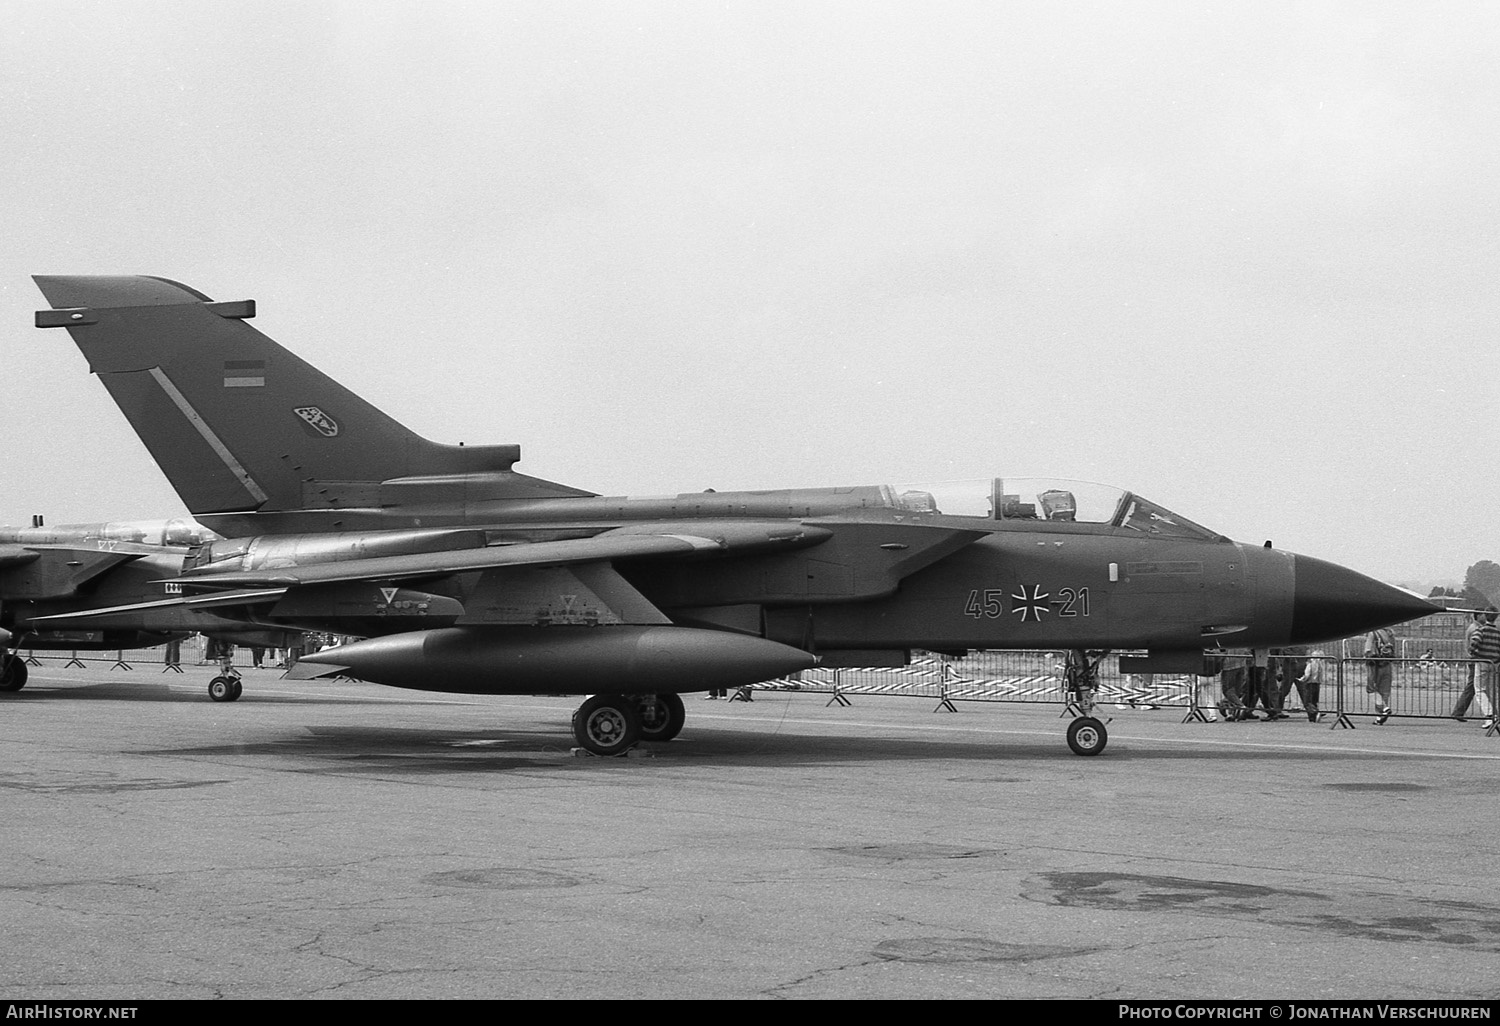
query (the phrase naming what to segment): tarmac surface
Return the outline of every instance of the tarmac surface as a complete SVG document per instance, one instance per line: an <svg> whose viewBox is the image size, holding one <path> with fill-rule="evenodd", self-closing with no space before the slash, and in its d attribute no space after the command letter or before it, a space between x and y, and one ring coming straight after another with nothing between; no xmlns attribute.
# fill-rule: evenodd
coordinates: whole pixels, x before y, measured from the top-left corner
<svg viewBox="0 0 1500 1026"><path fill-rule="evenodd" d="M1181 723L1182 711L1114 711L1106 753L1084 759L1069 753L1059 707L968 703L949 715L918 699L855 697L853 707L826 706L827 695L762 693L749 705L687 697L688 723L680 739L621 760L574 755L568 722L579 699L427 695L353 683L280 681L278 672L246 670L244 698L231 705L207 701L208 667L62 670L52 658L20 693L0 695L0 999L291 998L805 998L1494 999L1500 995L1500 739L1484 737L1478 722L1400 720L1340 731L1298 719L1269 723Z"/></svg>

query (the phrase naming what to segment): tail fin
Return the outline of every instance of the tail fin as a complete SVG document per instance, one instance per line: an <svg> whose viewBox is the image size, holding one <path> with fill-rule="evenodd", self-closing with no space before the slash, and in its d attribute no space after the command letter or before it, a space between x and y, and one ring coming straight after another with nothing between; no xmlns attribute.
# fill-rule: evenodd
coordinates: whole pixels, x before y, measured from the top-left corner
<svg viewBox="0 0 1500 1026"><path fill-rule="evenodd" d="M216 302L196 290L163 278L136 276L37 276L33 278L54 309L37 312L37 327L65 327L193 514L360 508L407 504L441 496L492 499L589 494L511 472L520 454L518 445L455 447L424 439L245 323L255 312L254 301Z"/></svg>

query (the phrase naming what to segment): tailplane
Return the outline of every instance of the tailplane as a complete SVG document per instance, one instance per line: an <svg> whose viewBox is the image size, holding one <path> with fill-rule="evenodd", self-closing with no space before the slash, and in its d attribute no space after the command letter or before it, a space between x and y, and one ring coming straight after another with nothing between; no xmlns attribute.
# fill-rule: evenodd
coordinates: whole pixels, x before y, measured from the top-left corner
<svg viewBox="0 0 1500 1026"><path fill-rule="evenodd" d="M191 288L163 278L139 276L38 276L34 279L53 309L37 312L37 327L65 327L190 511L202 515L408 506L460 494L469 501L587 495L591 494L515 473L520 446L451 446L424 439L247 324L255 312L254 301L217 302Z"/></svg>

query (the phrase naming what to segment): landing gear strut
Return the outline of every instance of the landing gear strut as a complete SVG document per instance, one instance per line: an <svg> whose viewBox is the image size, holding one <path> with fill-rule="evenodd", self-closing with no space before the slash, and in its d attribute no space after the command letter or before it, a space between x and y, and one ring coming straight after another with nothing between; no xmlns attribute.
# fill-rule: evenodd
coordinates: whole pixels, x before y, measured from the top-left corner
<svg viewBox="0 0 1500 1026"><path fill-rule="evenodd" d="M1067 710L1078 714L1067 729L1067 742L1073 753L1083 756L1093 756L1102 753L1109 737L1102 721L1093 716L1094 696L1097 686L1099 665L1107 652L1090 653L1080 648L1068 651L1064 673L1066 690Z"/></svg>

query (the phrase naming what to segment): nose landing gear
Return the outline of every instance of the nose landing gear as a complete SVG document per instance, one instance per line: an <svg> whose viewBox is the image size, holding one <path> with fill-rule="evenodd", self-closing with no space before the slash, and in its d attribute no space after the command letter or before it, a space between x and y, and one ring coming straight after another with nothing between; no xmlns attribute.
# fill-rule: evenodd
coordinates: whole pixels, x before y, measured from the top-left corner
<svg viewBox="0 0 1500 1026"><path fill-rule="evenodd" d="M1106 747L1108 736L1103 722L1092 715L1094 696L1097 686L1099 665L1107 652L1090 653L1081 649L1068 651L1064 673L1067 702L1067 709L1079 713L1066 730L1067 744L1076 755L1093 756L1101 754Z"/></svg>

